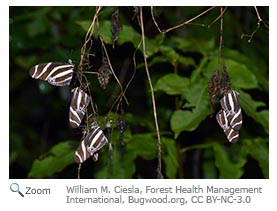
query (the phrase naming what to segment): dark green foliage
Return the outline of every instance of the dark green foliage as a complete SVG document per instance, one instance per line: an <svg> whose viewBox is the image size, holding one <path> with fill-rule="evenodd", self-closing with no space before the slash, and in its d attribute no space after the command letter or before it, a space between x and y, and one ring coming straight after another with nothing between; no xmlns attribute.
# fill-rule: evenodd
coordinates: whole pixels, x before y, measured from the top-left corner
<svg viewBox="0 0 277 211"><path fill-rule="evenodd" d="M187 25L162 35L157 30L151 17L150 8L144 7L144 16L146 51L151 78L154 85L158 119L161 133L163 174L167 178L269 178L269 68L268 51L269 47L268 30L264 27L260 28L249 43L240 37L242 33L252 33L257 23L257 17L253 7L229 7L224 15L222 64L218 64L218 50L220 30L218 21L209 28L196 25ZM70 57L77 66L85 36L94 14L95 7L10 7L10 141L10 178L76 178L78 165L74 163L74 154L82 136L82 129L71 129L68 125L68 116L71 93L71 89L77 86L58 88L29 77L28 71L34 64L51 61L66 62ZM81 178L156 178L157 158L157 140L150 94L142 54L141 46L136 55L136 74L126 93L129 105L123 104L124 116L126 127L123 136L123 145L120 139L121 135L116 123L120 113L114 109L109 112L118 90L117 84L112 76L103 91L94 74L86 76L90 82L93 102L97 105L97 121L105 133L105 120L112 120L112 150L110 154L108 143L99 153L99 161L95 163L90 159L83 164L81 170ZM99 29L107 48L110 60L117 77L122 73L122 84L124 88L134 72L133 55L141 40L141 32L132 7L118 7L121 31L116 32L117 39L112 40L111 31L111 17L117 7L104 7L99 16ZM209 95L207 91L208 82L216 69L221 70L224 64L227 68L232 88L239 92L239 99L243 114L243 122L238 143L234 144L229 143L211 111ZM207 8L201 7L154 7L157 21L161 28L168 28L194 17ZM92 67L89 71L97 71L102 65L102 49L98 38L99 32L95 26L92 48ZM197 23L210 24L219 14L220 8L216 8L204 16L197 19ZM268 20L268 7L260 7L259 12L264 21Z"/></svg>

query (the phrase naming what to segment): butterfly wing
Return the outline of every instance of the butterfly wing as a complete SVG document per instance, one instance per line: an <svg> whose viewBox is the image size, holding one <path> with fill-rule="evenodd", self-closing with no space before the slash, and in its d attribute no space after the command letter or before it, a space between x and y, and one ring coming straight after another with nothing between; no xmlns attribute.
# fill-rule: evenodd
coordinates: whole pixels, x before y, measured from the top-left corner
<svg viewBox="0 0 277 211"><path fill-rule="evenodd" d="M225 111L222 109L217 113L216 117L217 121L220 126L224 131L228 129L229 127L228 119L227 119Z"/></svg>
<svg viewBox="0 0 277 211"><path fill-rule="evenodd" d="M238 98L238 94L236 91L232 90L226 95L221 98L220 102L221 106L225 113L225 115L231 128L238 130L241 128L242 124L242 114L241 109Z"/></svg>
<svg viewBox="0 0 277 211"><path fill-rule="evenodd" d="M236 143L238 141L239 137L239 128L238 130L235 128L239 125L233 125L235 126L233 129L231 125L230 126L230 121L229 123L226 112L222 109L217 113L216 118L218 123L223 130L229 142L234 143Z"/></svg>
<svg viewBox="0 0 277 211"><path fill-rule="evenodd" d="M78 163L82 163L90 157L93 156L93 160L96 161L98 160L98 153L97 153L108 141L106 137L103 132L98 125L94 125L85 135L81 142L80 146L77 149L75 153L75 162Z"/></svg>
<svg viewBox="0 0 277 211"><path fill-rule="evenodd" d="M236 113L239 109L240 107L237 95L239 94L236 91L232 90L230 92L221 98L220 102L221 106L227 114L228 115Z"/></svg>
<svg viewBox="0 0 277 211"><path fill-rule="evenodd" d="M237 130L235 130L230 127L231 128L229 128L226 130L224 132L229 142L234 143L236 143L238 141L239 137L239 131Z"/></svg>
<svg viewBox="0 0 277 211"><path fill-rule="evenodd" d="M44 63L38 64L33 67L29 70L29 74L32 78L37 79L39 79L47 81L52 85L57 86L64 86L69 85L72 79L73 75L73 71L74 65L70 63L52 62L48 62L50 63Z"/></svg>
<svg viewBox="0 0 277 211"><path fill-rule="evenodd" d="M73 95L71 101L69 115L69 122L71 127L74 128L79 127L79 126L81 123L86 111L86 109L90 101L90 98L88 94L84 92L81 88L80 88L79 87L74 90Z"/></svg>
<svg viewBox="0 0 277 211"><path fill-rule="evenodd" d="M241 128L243 120L242 119L242 115L241 108L237 111L239 112L237 112L229 118L230 123L230 127L235 130L239 130Z"/></svg>

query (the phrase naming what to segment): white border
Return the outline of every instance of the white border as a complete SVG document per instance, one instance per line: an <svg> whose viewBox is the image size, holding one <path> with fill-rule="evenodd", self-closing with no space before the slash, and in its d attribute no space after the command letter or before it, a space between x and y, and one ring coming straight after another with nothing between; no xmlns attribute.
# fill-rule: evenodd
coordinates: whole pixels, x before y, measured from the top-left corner
<svg viewBox="0 0 277 211"><path fill-rule="evenodd" d="M59 202L64 200L64 187L68 184L79 184L84 185L88 184L97 186L99 183L112 185L116 184L123 185L129 185L135 183L139 186L143 186L147 184L153 184L157 183L167 185L172 183L185 185L194 184L213 184L225 186L235 186L240 185L255 186L259 185L263 187L265 192L261 198L255 203L246 209L266 209L269 207L275 207L276 170L274 163L276 159L276 132L275 125L271 124L277 115L275 95L276 81L276 58L274 57L276 49L276 27L274 21L276 18L276 6L274 6L274 1L263 1L259 0L249 1L242 0L224 1L209 1L209 6L247 6L251 5L260 6L270 6L270 20L274 22L270 27L270 121L270 165L270 176L270 180L78 180L9 180L9 123L9 34L8 36L9 26L8 20L9 12L9 6L44 6L48 5L57 6L94 6L96 2L89 0L76 1L71 0L60 2L51 0L33 1L18 0L18 1L3 1L0 9L1 19L1 27L4 31L0 35L1 57L1 88L0 94L3 99L1 105L2 116L0 150L1 150L1 158L0 162L1 170L1 178L0 191L3 203L1 207L13 210L24 210L28 208L28 210L56 210L60 209L65 210L82 209L86 206L75 205L67 206ZM12 193L9 189L10 184L14 181L19 182L22 187L31 186L39 187L48 184L54 191L50 198L40 196L21 199L16 193ZM133 5L138 6L142 5L147 6L168 6L169 1L161 0L157 2L147 1L112 1L102 0L100 5L107 6L118 6ZM232 210L236 209L240 210L245 209L243 205L224 206L215 204L214 206L198 206L192 207L188 210L201 210L205 209L220 210ZM170 6L199 6L208 5L206 0L189 1L170 1ZM113 209L130 210L129 206L124 207L110 206L98 206L91 205L86 208L93 209ZM131 208L131 209L140 210L144 208L163 208L158 205L148 207L140 206ZM190 207L171 207L177 210L183 210ZM55 201L55 204L50 202Z"/></svg>
<svg viewBox="0 0 277 211"><path fill-rule="evenodd" d="M170 1L166 0L153 1L153 0L148 1L144 0L137 0L119 1L121 0L113 1L106 0L96 1L84 0L80 1L72 0L62 1L64 2L53 0L42 0L38 1L30 0L16 0L8 2L10 6L252 6L265 6L269 5L273 1L265 0L251 0L253 1L247 0L221 0L223 1L215 0L211 0L207 2L207 0L195 0L191 1L187 0L179 1L181 0L174 0Z"/></svg>

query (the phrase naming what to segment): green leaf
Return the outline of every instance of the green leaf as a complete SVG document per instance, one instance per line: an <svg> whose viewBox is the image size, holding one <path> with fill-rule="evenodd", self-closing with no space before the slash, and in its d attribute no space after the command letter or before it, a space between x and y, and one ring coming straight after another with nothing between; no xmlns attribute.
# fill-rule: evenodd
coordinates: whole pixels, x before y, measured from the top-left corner
<svg viewBox="0 0 277 211"><path fill-rule="evenodd" d="M184 93L184 98L188 101L185 105L185 109L188 108L187 110L177 110L173 113L170 121L171 127L175 134L175 138L183 131L192 131L196 129L198 127L202 120L204 120L210 113L209 101L209 97L206 90L206 84L204 80L202 80L195 84L191 84L187 92Z"/></svg>
<svg viewBox="0 0 277 211"><path fill-rule="evenodd" d="M162 91L169 95L179 95L184 93L189 92L189 79L187 78L185 78L173 73L169 74L167 74L159 79L156 83L154 87L155 89L155 91Z"/></svg>
<svg viewBox="0 0 277 211"><path fill-rule="evenodd" d="M132 151L130 151L126 149L130 142L132 138L131 132L127 129L124 134L124 143L126 143L122 146L119 142L118 144L118 138L120 134L118 130L114 130L112 133L112 152L108 151L108 147L103 148L103 152L101 149L101 162L97 162L97 172L95 172L95 176L100 179L107 178L114 178L112 179L119 178L123 178L127 179L132 177L136 170L135 165L136 154Z"/></svg>
<svg viewBox="0 0 277 211"><path fill-rule="evenodd" d="M224 51L224 55L226 58L234 60L240 63L245 64L248 68L256 77L256 78L265 90L268 91L269 87L268 76L268 67L263 64L264 62L261 60L257 60L257 62L253 62L253 59L250 58L249 55L246 56L235 50L230 49L226 48Z"/></svg>
<svg viewBox="0 0 277 211"><path fill-rule="evenodd" d="M230 59L224 59L225 67L226 65L227 69L231 82L232 87L236 89L240 88L243 89L249 89L258 88L258 82L256 76L250 71L246 65L237 61ZM204 74L208 77L206 78L210 78L214 71L218 66L218 61L216 60L212 60L207 66L205 69Z"/></svg>
<svg viewBox="0 0 277 211"><path fill-rule="evenodd" d="M108 44L112 44L111 35L111 21L107 20L108 21L103 21L99 22L99 26L100 32L102 36L105 43ZM98 31L97 30L94 31L97 31L94 35L96 37L100 36L99 35Z"/></svg>
<svg viewBox="0 0 277 211"><path fill-rule="evenodd" d="M157 140L154 136L153 133L144 133L140 134L135 134L131 139L126 148L127 151L133 153L137 156L141 156L143 158L147 160L150 160L155 158L157 154ZM143 146L147 146L148 147L143 147Z"/></svg>
<svg viewBox="0 0 277 211"><path fill-rule="evenodd" d="M228 179L226 178L233 179L240 178L243 174L244 173L243 168L247 160L244 158L242 158L236 161L236 162L231 159L228 153L225 149L223 145L219 144L215 144L214 146L213 144L213 148L215 156L215 163L217 167L219 170L219 177L222 179Z"/></svg>
<svg viewBox="0 0 277 211"><path fill-rule="evenodd" d="M31 22L27 25L28 33L31 38L43 33L47 30L49 29L48 24L47 11L48 13L50 8L44 7L40 7L42 8L38 10L33 14L32 15L36 16L35 17L32 22Z"/></svg>
<svg viewBox="0 0 277 211"><path fill-rule="evenodd" d="M100 32L103 38L104 42L108 44L112 44L111 35L110 28L111 30L111 21L109 20L105 20L107 21L99 21L99 26ZM86 32L87 32L91 23L91 21L86 20L84 21L76 21L76 25L77 24ZM94 29L93 36L96 38L98 38L99 34L95 26Z"/></svg>
<svg viewBox="0 0 277 211"><path fill-rule="evenodd" d="M137 115L129 113L126 113L124 117L126 121L128 124L129 125L142 127L150 129L148 130L151 131L155 131L155 128L156 130L154 123L153 125L153 121L152 116L149 118L142 115Z"/></svg>
<svg viewBox="0 0 277 211"><path fill-rule="evenodd" d="M184 52L199 52L205 55L209 52L213 50L214 50L215 42L215 40L214 39L208 40L190 39L186 39L178 37L172 37L171 39L174 43L178 49L182 50Z"/></svg>
<svg viewBox="0 0 277 211"><path fill-rule="evenodd" d="M241 140L242 143L245 150L256 160L257 160L265 178L269 178L269 154L268 143L268 139L259 137L260 138L250 139L245 139Z"/></svg>
<svg viewBox="0 0 277 211"><path fill-rule="evenodd" d="M221 144L217 142L210 142L202 144L194 145L188 147L182 148L181 152L185 152L190 150L199 149L205 149L204 153L203 172L204 178L217 178L217 170L219 170L219 177L222 178L233 178L231 179L240 178L244 172L243 168L246 162L247 162L247 158L245 154L242 149L237 146L239 145L232 145L232 147L228 149Z"/></svg>
<svg viewBox="0 0 277 211"><path fill-rule="evenodd" d="M113 146L112 151L112 155L110 158L110 152L109 154L108 150L102 152L103 157L101 157L101 161L102 161L97 167L98 171L95 174L96 178L102 179L105 178L111 178L115 179L119 178L130 179L135 172L135 163L136 155L133 153L127 152L122 146L118 145L115 146Z"/></svg>
<svg viewBox="0 0 277 211"><path fill-rule="evenodd" d="M66 141L68 142L61 142L51 148L48 153L47 153L41 158L36 159L33 163L32 167L28 175L28 178L43 178L48 177L63 170L65 167L74 162L75 147L73 150L73 146L77 146L76 142L70 141Z"/></svg>
<svg viewBox="0 0 277 211"><path fill-rule="evenodd" d="M177 161L178 156L176 147L176 143L175 140L171 139L163 138L161 139L162 143L162 149L163 153L162 157L165 165L165 170L167 178L176 178L178 167L178 159Z"/></svg>
<svg viewBox="0 0 277 211"><path fill-rule="evenodd" d="M141 36L138 32L134 30L134 28L128 25L123 25L122 31L120 33L117 42L120 46L121 45L128 42L133 43L134 47L136 48L141 40Z"/></svg>
<svg viewBox="0 0 277 211"><path fill-rule="evenodd" d="M91 23L91 21L89 20L85 20L83 21L75 21L76 24L80 26L82 30L84 30L86 32L88 30Z"/></svg>
<svg viewBox="0 0 277 211"><path fill-rule="evenodd" d="M124 138L125 145L123 146L116 144L113 145L112 155L112 159L110 163L106 164L102 164L102 165L96 175L97 178L131 178L135 172L136 168L135 163L135 159L138 157L148 160L154 159L157 155L157 141L152 133L146 133L133 135L130 134ZM100 160L109 160L109 153L103 153L103 158Z"/></svg>
<svg viewBox="0 0 277 211"><path fill-rule="evenodd" d="M137 47L141 41L141 34L137 32L134 28L128 25L122 25L122 30L119 34L117 42L118 45L123 45L124 43L128 43L128 42L133 44L134 48L138 48ZM160 35L153 39L148 39L146 36L145 39L146 53L147 57L151 57L154 53L158 52L159 46L162 41L163 41L162 37L164 37ZM108 44L112 44L111 35L111 22L110 20L106 20L104 21L99 21L99 29L105 43ZM81 26L83 30L87 31L89 26L91 22L89 21L78 21L77 24ZM98 38L99 34L98 31L93 33L94 38ZM140 50L142 51L142 49L140 46Z"/></svg>
<svg viewBox="0 0 277 211"><path fill-rule="evenodd" d="M215 165L214 156L214 151L212 147L210 145L210 147L205 149L203 156L203 178L207 179L211 179L218 178L218 170ZM214 143L212 144L216 144L218 143Z"/></svg>
<svg viewBox="0 0 277 211"><path fill-rule="evenodd" d="M266 133L269 133L269 111L267 110L257 111L257 108L265 106L265 103L260 101L257 101L253 100L251 96L245 92L241 91L239 91L239 101L241 106L243 110L246 114L254 119L254 120L262 125Z"/></svg>
<svg viewBox="0 0 277 211"><path fill-rule="evenodd" d="M160 45L159 50L159 52L163 54L163 58L164 56L167 60L169 62L174 66L179 63L184 65L185 66L191 65L195 67L196 65L194 61L191 57L185 57L176 52L171 46L167 45Z"/></svg>

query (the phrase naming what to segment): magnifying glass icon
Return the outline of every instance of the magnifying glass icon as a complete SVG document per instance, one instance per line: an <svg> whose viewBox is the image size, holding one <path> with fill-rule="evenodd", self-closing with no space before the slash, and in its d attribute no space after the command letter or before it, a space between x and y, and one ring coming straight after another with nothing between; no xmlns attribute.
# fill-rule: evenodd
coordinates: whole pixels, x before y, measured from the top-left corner
<svg viewBox="0 0 277 211"><path fill-rule="evenodd" d="M19 191L19 185L16 183L12 183L10 186L10 190L13 192L17 192L23 197L24 197L23 193Z"/></svg>

